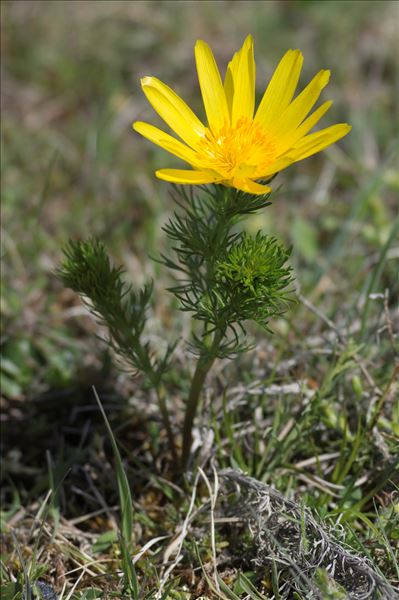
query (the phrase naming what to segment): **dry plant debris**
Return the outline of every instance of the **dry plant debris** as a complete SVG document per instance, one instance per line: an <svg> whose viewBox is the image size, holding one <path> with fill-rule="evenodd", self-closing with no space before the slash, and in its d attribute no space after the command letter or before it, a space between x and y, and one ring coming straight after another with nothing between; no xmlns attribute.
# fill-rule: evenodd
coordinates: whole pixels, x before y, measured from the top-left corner
<svg viewBox="0 0 399 600"><path fill-rule="evenodd" d="M285 599L292 596L286 595L296 589L303 594L304 588L308 588L309 592L306 598L323 600L326 596L320 595L316 581L319 569L324 569L332 580L344 588L349 600L372 600L376 599L395 600L399 595L372 567L366 559L355 555L340 542L336 541L323 525L319 522L300 504L286 498L273 488L254 479L237 470L225 469L219 473L226 486L235 492L235 499L228 508L229 515L238 518L247 525L256 550L253 562L258 567L275 564L289 572L280 592Z"/></svg>

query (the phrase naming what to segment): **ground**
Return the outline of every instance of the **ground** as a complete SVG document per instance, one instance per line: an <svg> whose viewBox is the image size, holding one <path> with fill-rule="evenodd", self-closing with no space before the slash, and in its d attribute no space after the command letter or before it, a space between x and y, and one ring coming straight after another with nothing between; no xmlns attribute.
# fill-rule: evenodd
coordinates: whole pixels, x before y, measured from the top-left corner
<svg viewBox="0 0 399 600"><path fill-rule="evenodd" d="M274 489L303 512L301 535L307 536L307 518L312 518L329 538L366 563L375 575L390 583L390 591L368 597L395 597L399 582L398 427L398 214L396 61L394 49L399 43L396 2L335 1L203 2L51 2L33 0L2 2L2 199L2 596L20 598L25 582L48 582L62 598L154 598L162 587L165 598L317 598L360 597L338 589L325 570L307 569L290 545L265 543L261 561L257 553L260 533L246 527L252 519L237 513L235 495L223 477L223 469L239 469ZM142 380L119 368L112 354L96 336L104 334L72 291L64 289L56 274L66 240L98 236L135 285L154 277L156 299L148 324L153 344L181 336L168 379L168 400L177 433L182 421L182 410L195 360L184 345L190 331L190 316L180 313L167 289L172 276L153 259L168 248L162 228L175 206L167 183L156 180L153 171L179 163L131 131L131 123L138 119L159 123L140 90L139 77L154 75L171 85L202 115L193 55L195 39L206 39L223 66L250 32L254 36L257 67L257 93L259 99L277 61L288 48L301 48L305 58L302 86L321 68L331 68L332 80L322 98L335 100L326 124L344 121L354 126L349 136L326 152L296 165L277 176L272 206L245 224L249 232L271 232L293 248L291 260L298 288L296 306L272 324L273 336L254 328L255 350L234 362L218 361L211 373L196 430L197 450L186 480L176 480L155 398ZM117 488L125 474L133 504L132 540L127 555L118 534L121 524L121 498ZM118 463L93 387L108 417L123 462ZM290 547L298 564L284 565ZM141 553L133 568L126 557Z"/></svg>

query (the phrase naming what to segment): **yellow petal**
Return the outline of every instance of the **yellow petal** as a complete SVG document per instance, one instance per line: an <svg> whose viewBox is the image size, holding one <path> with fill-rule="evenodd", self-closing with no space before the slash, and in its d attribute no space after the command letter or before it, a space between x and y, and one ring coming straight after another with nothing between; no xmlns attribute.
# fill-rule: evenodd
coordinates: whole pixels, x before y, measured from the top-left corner
<svg viewBox="0 0 399 600"><path fill-rule="evenodd" d="M269 177L288 167L288 166L294 162L290 156L283 156L272 163L267 167L263 168L259 168L256 173L256 178L263 179L266 177Z"/></svg>
<svg viewBox="0 0 399 600"><path fill-rule="evenodd" d="M144 122L135 122L132 126L134 130L152 142L160 146L172 154L194 166L196 160L196 153L190 148L163 131L151 125Z"/></svg>
<svg viewBox="0 0 399 600"><path fill-rule="evenodd" d="M167 181L182 184L203 184L221 181L220 177L208 171L185 170L173 169L162 169L155 172L156 176L161 179Z"/></svg>
<svg viewBox="0 0 399 600"><path fill-rule="evenodd" d="M299 50L288 50L279 63L267 88L255 116L255 121L262 122L265 126L274 121L289 104L293 97L299 78L303 62L303 56Z"/></svg>
<svg viewBox="0 0 399 600"><path fill-rule="evenodd" d="M152 77L146 77L141 80L143 90L147 98L155 110L168 125L173 130L177 133L181 139L194 148L198 142L205 134L205 127L198 118L183 100L170 88L156 78Z"/></svg>
<svg viewBox="0 0 399 600"><path fill-rule="evenodd" d="M195 46L195 55L199 82L209 126L212 130L215 133L222 128L224 124L229 122L229 114L226 97L218 68L211 50L205 42L198 40Z"/></svg>
<svg viewBox="0 0 399 600"><path fill-rule="evenodd" d="M232 71L233 81L233 98L231 112L233 126L242 117L252 120L254 111L255 99L255 68L253 42L253 38L249 35L246 39L241 49L237 54L236 65Z"/></svg>
<svg viewBox="0 0 399 600"><path fill-rule="evenodd" d="M229 184L238 189L247 193L259 195L268 193L273 190L268 186L260 184L250 179L246 178L234 178Z"/></svg>
<svg viewBox="0 0 399 600"><path fill-rule="evenodd" d="M229 113L231 118L232 106L233 106L234 88L234 82L236 79L239 62L239 52L236 52L233 57L233 59L229 62L225 77L224 84L224 89L226 97Z"/></svg>
<svg viewBox="0 0 399 600"><path fill-rule="evenodd" d="M296 130L286 132L285 136L282 135L279 140L280 152L284 152L289 148L293 146L313 128L329 109L333 103L332 101L328 101L324 103L316 110L306 119L302 123Z"/></svg>
<svg viewBox="0 0 399 600"><path fill-rule="evenodd" d="M295 161L304 159L322 150L328 146L334 143L346 135L351 130L351 126L345 123L334 125L309 135L302 138L289 153L289 156Z"/></svg>
<svg viewBox="0 0 399 600"><path fill-rule="evenodd" d="M318 99L323 89L328 83L330 76L330 71L323 70L318 73L306 87L293 101L280 116L271 126L272 131L278 131L281 137L292 132L301 124Z"/></svg>

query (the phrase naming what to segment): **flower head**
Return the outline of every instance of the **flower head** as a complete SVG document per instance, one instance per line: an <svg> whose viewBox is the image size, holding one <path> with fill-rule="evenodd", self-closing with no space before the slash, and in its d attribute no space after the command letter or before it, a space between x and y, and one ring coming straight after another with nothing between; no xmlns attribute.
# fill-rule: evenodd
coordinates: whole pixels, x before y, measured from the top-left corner
<svg viewBox="0 0 399 600"><path fill-rule="evenodd" d="M346 123L337 124L313 133L308 133L332 105L328 100L308 116L329 80L330 72L323 70L318 73L301 93L293 99L302 67L303 57L299 50L288 50L277 67L255 113L255 67L252 36L248 36L243 45L230 62L223 83L211 49L201 40L196 42L195 53L198 76L208 125L203 124L183 100L166 85L154 77L144 77L141 82L144 93L155 110L182 141L147 123L135 122L132 127L143 136L191 165L192 169L162 169L155 172L158 178L181 184L195 184L218 183L254 194L264 194L270 191L270 187L257 181L270 179L274 174L295 162L317 153L346 135L352 128Z"/></svg>

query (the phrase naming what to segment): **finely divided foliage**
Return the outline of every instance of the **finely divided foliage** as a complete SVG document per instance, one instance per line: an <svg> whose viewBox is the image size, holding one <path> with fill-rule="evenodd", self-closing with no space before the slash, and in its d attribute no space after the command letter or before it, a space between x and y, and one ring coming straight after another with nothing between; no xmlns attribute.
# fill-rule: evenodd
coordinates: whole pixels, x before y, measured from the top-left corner
<svg viewBox="0 0 399 600"><path fill-rule="evenodd" d="M148 342L143 341L142 337L152 293L152 283L145 284L142 289L137 291L124 280L124 271L122 267L113 267L104 246L99 240L92 239L85 241L70 241L64 250L65 259L60 268L58 273L64 284L77 292L99 323L107 326L109 330L109 336L107 341L120 357L135 371L139 371L145 375L153 385L157 384L167 364L172 348L168 347L165 356L158 360L154 359Z"/></svg>
<svg viewBox="0 0 399 600"><path fill-rule="evenodd" d="M230 357L246 349L244 322L252 320L266 327L269 319L283 313L292 296L286 287L291 283L291 268L285 265L290 253L275 238L263 235L259 232L254 238L234 227L244 216L268 205L269 195L248 198L245 194L218 186L214 186L199 198L179 188L180 205L183 213L175 213L163 230L174 243L175 259L162 256L163 264L181 274L179 283L170 289L177 297L183 310L192 312L195 319L203 322L203 336L195 336L192 348L200 354L208 353L208 336L217 331L222 340L217 352L218 357Z"/></svg>

